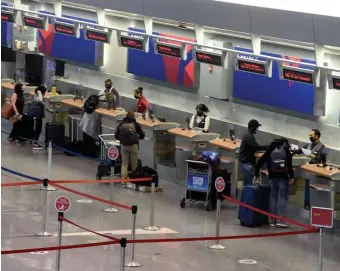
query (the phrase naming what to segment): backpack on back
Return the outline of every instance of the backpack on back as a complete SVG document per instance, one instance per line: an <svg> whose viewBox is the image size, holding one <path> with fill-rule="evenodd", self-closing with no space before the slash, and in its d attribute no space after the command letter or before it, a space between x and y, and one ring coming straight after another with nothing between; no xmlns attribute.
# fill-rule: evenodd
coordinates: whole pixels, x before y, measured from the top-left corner
<svg viewBox="0 0 340 271"><path fill-rule="evenodd" d="M92 95L88 97L84 104L84 111L87 113L92 114L96 109L99 102L99 96L97 95Z"/></svg>
<svg viewBox="0 0 340 271"><path fill-rule="evenodd" d="M285 172L288 170L287 163L287 154L285 149L283 145L282 147L278 148L275 148L272 152L270 156L271 158L271 170L274 172Z"/></svg>
<svg viewBox="0 0 340 271"><path fill-rule="evenodd" d="M122 145L131 145L138 144L139 142L139 137L137 133L136 132L135 124L134 123L130 123L126 122L128 123L124 123L119 127L120 131L120 141Z"/></svg>

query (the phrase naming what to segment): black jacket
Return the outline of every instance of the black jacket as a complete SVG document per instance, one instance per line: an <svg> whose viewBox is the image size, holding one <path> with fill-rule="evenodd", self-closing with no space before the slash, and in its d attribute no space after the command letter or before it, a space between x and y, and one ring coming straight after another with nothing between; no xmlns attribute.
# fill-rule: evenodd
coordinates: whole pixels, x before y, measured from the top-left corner
<svg viewBox="0 0 340 271"><path fill-rule="evenodd" d="M131 119L126 117L123 120L118 126L115 133L115 137L118 141L119 140L122 145L132 145L137 144L139 143L139 139L144 139L145 135L144 131L139 123L137 123L135 119ZM132 129L125 129L130 126L126 124L131 124Z"/></svg>
<svg viewBox="0 0 340 271"><path fill-rule="evenodd" d="M253 134L248 130L243 136L241 140L242 140L241 143L239 157L239 162L242 163L248 163L253 165L257 162L256 161L255 153L262 150L265 150L269 147L265 145L259 145L256 140Z"/></svg>

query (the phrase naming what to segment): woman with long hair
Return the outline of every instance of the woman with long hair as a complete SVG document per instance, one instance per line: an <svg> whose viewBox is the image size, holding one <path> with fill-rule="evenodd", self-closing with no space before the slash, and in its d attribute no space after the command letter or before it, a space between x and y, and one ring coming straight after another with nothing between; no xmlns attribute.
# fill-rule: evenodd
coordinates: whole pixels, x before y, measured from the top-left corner
<svg viewBox="0 0 340 271"><path fill-rule="evenodd" d="M24 142L24 140L20 137L22 132L22 124L21 120L23 115L24 105L24 93L22 84L18 83L19 84L16 84L14 88L14 92L11 97L10 99L13 107L14 112L14 116L12 117L13 127L8 139L8 141L12 144L16 144L16 140L21 146Z"/></svg>

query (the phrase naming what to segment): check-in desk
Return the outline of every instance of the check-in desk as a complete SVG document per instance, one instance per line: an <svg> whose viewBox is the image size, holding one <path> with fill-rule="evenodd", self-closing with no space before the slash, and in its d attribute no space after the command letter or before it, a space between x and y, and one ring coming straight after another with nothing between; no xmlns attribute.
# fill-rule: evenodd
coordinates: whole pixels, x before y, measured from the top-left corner
<svg viewBox="0 0 340 271"><path fill-rule="evenodd" d="M83 115L83 111L84 101L82 100L76 99L78 100L70 99L66 99L62 101L63 105L63 106L68 108L68 112L69 132L70 139L72 142L75 141L81 141L82 139L82 132L80 127L79 126L81 120Z"/></svg>
<svg viewBox="0 0 340 271"><path fill-rule="evenodd" d="M177 127L169 130L169 134L175 135L176 151L175 159L176 167L176 178L177 178L176 182L184 186L186 182L187 169L187 165L186 161L193 155L201 152L202 151L210 150L210 146L209 141L216 139L220 137L220 135L216 133L204 133L201 131L193 129L194 130L188 130Z"/></svg>
<svg viewBox="0 0 340 271"><path fill-rule="evenodd" d="M217 151L219 152L221 160L221 166L226 166L229 170L229 166L232 166L232 170L231 193L232 197L237 195L237 185L239 173L238 162L239 149L241 144L241 140L235 140L233 141L229 139L214 139L209 142L213 147L217 147Z"/></svg>
<svg viewBox="0 0 340 271"><path fill-rule="evenodd" d="M167 122L162 122L158 120L145 119L141 118L137 118L137 122L141 125L145 133L145 139L140 141L139 149L140 151L140 158L142 161L143 165L153 168L157 171L157 164L161 164L167 166L174 163L175 157L175 136L169 133L168 130L181 126L179 123Z"/></svg>
<svg viewBox="0 0 340 271"><path fill-rule="evenodd" d="M322 165L310 164L305 164L300 168L304 171L310 174L315 175L316 178L311 178L309 186L310 186L310 192L311 206L330 208L334 209L334 227L337 234L340 234L340 166L335 165L323 167Z"/></svg>
<svg viewBox="0 0 340 271"><path fill-rule="evenodd" d="M112 109L99 108L95 110L95 113L101 116L101 122L102 134L114 134L117 127L119 123L123 120L126 115L126 111L122 108L118 108L114 110Z"/></svg>
<svg viewBox="0 0 340 271"><path fill-rule="evenodd" d="M10 98L9 97L13 94L14 90L14 86L16 85L11 83L13 82L2 82L1 84L1 88L2 96ZM24 95L26 97L28 97L30 95L31 91L33 91L38 87L36 86L27 86L23 85Z"/></svg>

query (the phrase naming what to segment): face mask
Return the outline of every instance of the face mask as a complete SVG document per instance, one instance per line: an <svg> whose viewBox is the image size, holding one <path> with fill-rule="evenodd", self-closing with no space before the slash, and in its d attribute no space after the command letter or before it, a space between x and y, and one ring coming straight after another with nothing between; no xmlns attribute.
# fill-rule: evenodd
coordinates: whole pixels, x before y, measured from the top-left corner
<svg viewBox="0 0 340 271"><path fill-rule="evenodd" d="M134 95L135 100L136 99L140 99L139 98L137 95Z"/></svg>
<svg viewBox="0 0 340 271"><path fill-rule="evenodd" d="M109 84L107 84L105 85L106 89L111 89L112 86Z"/></svg>
<svg viewBox="0 0 340 271"><path fill-rule="evenodd" d="M256 134L257 128L253 128L255 127L251 128L250 127L250 132L254 134Z"/></svg>
<svg viewBox="0 0 340 271"><path fill-rule="evenodd" d="M197 112L197 114L198 116L202 116L203 114L203 112Z"/></svg>
<svg viewBox="0 0 340 271"><path fill-rule="evenodd" d="M316 142L314 141L316 140L312 137L309 138L312 143Z"/></svg>

